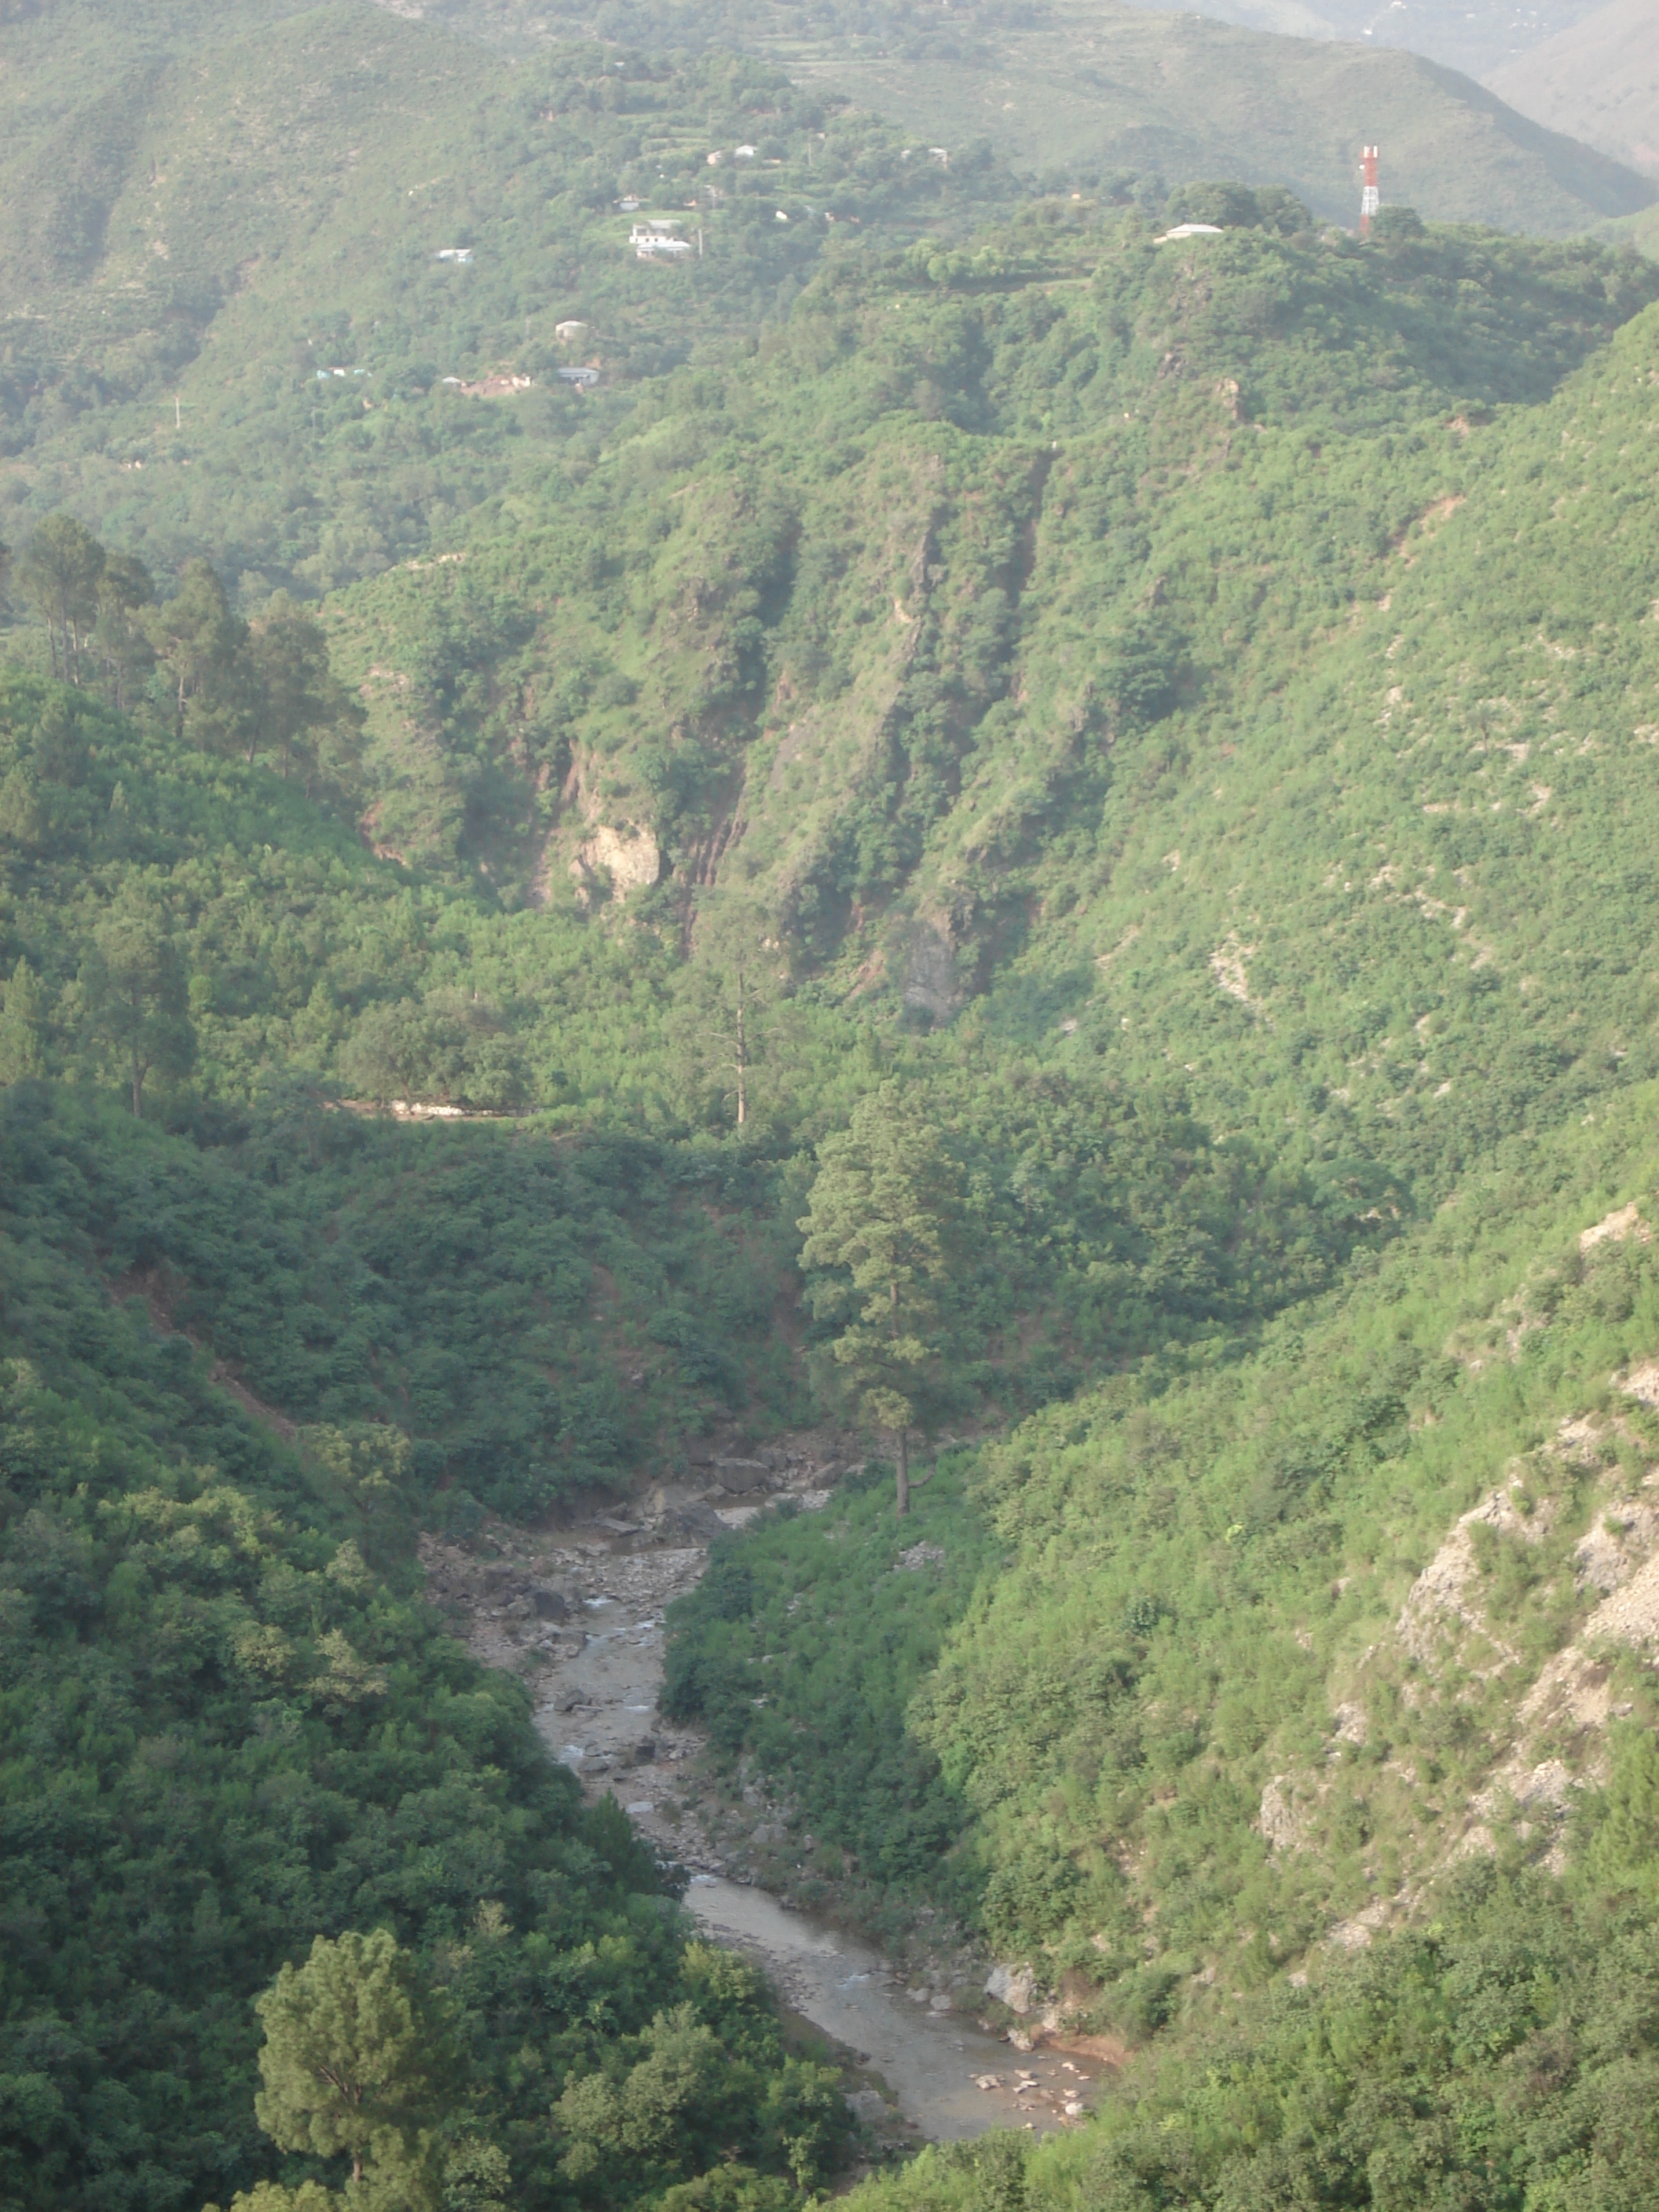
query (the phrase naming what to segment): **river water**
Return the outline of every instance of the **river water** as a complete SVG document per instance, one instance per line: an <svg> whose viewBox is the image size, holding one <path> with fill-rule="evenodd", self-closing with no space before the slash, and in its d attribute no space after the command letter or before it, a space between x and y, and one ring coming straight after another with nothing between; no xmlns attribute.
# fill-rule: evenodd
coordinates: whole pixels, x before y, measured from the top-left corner
<svg viewBox="0 0 1659 2212"><path fill-rule="evenodd" d="M699 1579L707 1559L707 1534L685 1526L635 1527L611 1514L544 1538L521 1534L508 1560L487 1564L435 1539L422 1542L433 1595L465 1619L470 1645L482 1660L529 1676L539 1733L591 1795L613 1793L641 1832L691 1872L685 1904L714 1938L745 1951L763 1966L787 2004L879 2078L906 2120L930 2140L964 2139L998 2127L1065 2127L1080 2118L1099 2057L1040 2048L1024 2055L959 2011L944 1991L907 1988L886 1960L860 1941L786 1906L724 1859L721 1843L700 1826L695 1778L702 1746L695 1733L665 1725L655 1707L663 1677L664 1608ZM757 1509L741 1506L707 1516L710 1528L740 1526Z"/></svg>
<svg viewBox="0 0 1659 2212"><path fill-rule="evenodd" d="M1096 2066L1042 2050L1022 2060L1010 2045L957 2014L943 2015L911 1998L882 1957L854 1939L813 1923L759 1889L707 1874L693 1875L685 1903L712 1936L759 1957L790 2005L836 2041L852 2049L884 2081L907 2119L933 2140L964 2139L998 2127L1050 2128L1081 2113L1085 2084Z"/></svg>

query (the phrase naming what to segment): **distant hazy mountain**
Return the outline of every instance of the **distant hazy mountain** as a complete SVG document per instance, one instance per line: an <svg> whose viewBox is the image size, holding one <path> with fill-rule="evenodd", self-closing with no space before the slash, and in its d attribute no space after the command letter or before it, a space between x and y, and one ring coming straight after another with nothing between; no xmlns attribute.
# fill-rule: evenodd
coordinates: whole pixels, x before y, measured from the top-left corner
<svg viewBox="0 0 1659 2212"><path fill-rule="evenodd" d="M953 149L982 139L1015 168L1064 185L1137 175L1152 181L1226 176L1289 186L1323 220L1357 219L1361 145L1382 144L1384 200L1408 202L1426 219L1481 222L1541 235L1567 235L1644 209L1653 191L1632 169L1510 107L1476 80L1510 53L1588 15L1589 0L1547 0L1534 11L1507 0L1477 0L1472 11L1449 0L1209 0L1200 10L1163 0L956 0L946 9L932 0L380 0L380 5L522 56L561 38L594 37L643 50L733 46L767 55L799 86L894 118Z"/></svg>
<svg viewBox="0 0 1659 2212"><path fill-rule="evenodd" d="M1488 84L1521 112L1558 131L1567 132L1640 167L1659 171L1659 14L1651 0L1613 0L1489 75Z"/></svg>
<svg viewBox="0 0 1659 2212"><path fill-rule="evenodd" d="M1365 41L1375 45L1404 47L1490 82L1495 71L1593 16L1594 0L1543 0L1534 7L1516 0L1206 0L1200 13L1255 29ZM1190 13L1178 0L1136 0L1155 12ZM1630 20L1651 14L1647 0L1632 0L1623 11ZM1577 127L1565 120L1540 115L1564 131Z"/></svg>
<svg viewBox="0 0 1659 2212"><path fill-rule="evenodd" d="M1322 218L1352 222L1358 217L1359 149L1369 140L1382 145L1384 202L1407 202L1426 219L1482 222L1535 234L1565 235L1639 208L1652 197L1638 175L1566 137L1545 131L1466 75L1416 54L1346 40L1262 35L1188 11L1154 14L1107 0L1050 0L1029 21L1002 28L981 17L973 38L948 51L895 32L880 40L823 37L773 48L797 82L849 95L878 113L904 114L943 144L960 146L982 136L1014 167L1059 177L1073 165L1183 179L1230 176L1290 186Z"/></svg>

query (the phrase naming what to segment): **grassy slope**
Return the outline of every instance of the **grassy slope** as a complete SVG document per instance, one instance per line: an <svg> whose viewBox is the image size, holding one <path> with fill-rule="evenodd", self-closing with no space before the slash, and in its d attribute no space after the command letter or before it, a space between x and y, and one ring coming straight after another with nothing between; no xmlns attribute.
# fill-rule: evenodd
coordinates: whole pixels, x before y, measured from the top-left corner
<svg viewBox="0 0 1659 2212"><path fill-rule="evenodd" d="M784 1779L827 1851L853 1850L867 1878L966 1908L1006 1955L1035 1955L1050 1983L1133 2033L1204 1995L1203 1971L1250 1987L1316 1951L1332 1921L1375 1907L1372 1928L1413 1907L1426 1880L1511 1820L1539 1852L1559 1839L1549 1758L1576 1780L1601 1771L1606 1723L1571 1709L1593 1670L1573 1644L1602 1593L1573 1569L1572 1549L1605 1522L1637 1514L1646 1460L1659 1444L1647 1413L1607 1387L1654 1350L1659 1282L1646 1249L1607 1238L1580 1254L1578 1234L1654 1181L1650 1085L1553 1139L1516 1139L1348 1289L1273 1327L1250 1358L1162 1362L1041 1415L975 1456L950 1455L902 1528L877 1485L732 1549L718 1578L683 1607L668 1693L679 1711L702 1714L723 1752L749 1749ZM1479 1556L1462 1621L1428 1607L1416 1646L1395 1629L1409 1586L1464 1513L1518 1474L1525 1504ZM1625 1653L1607 1698L1651 1701L1645 1668ZM1268 1784L1285 1813L1271 1850L1261 1827ZM937 1545L943 1562L897 1571L902 1553ZM1519 1721L1516 1709L1551 1662L1550 1691ZM770 1654L762 1710L750 1702L762 1653Z"/></svg>
<svg viewBox="0 0 1659 2212"><path fill-rule="evenodd" d="M1384 600L1340 620L1249 713L1196 720L1117 828L1109 798L1097 862L1074 878L1076 904L1023 956L1034 987L1074 963L1076 1043L1149 1079L1174 1055L1216 1120L1289 1118L1400 1164L1425 1218L1343 1297L1277 1327L1247 1364L1187 1378L1156 1370L1044 1415L981 1459L967 1491L993 1561L959 1626L895 1698L953 1799L975 1808L987 1926L1009 1948L1048 1942L1048 1969L1121 1982L1107 2003L1135 2023L1143 1935L1172 1973L1267 1974L1344 1912L1404 1910L1468 1826L1506 1833L1511 1791L1535 1850L1553 1835L1549 1759L1578 1778L1597 1771L1607 1709L1580 1694L1590 1662L1571 1647L1600 1595L1571 1553L1606 1516L1630 1516L1659 1437L1607 1382L1652 1354L1659 1316L1646 1249L1608 1241L1580 1256L1577 1233L1652 1186L1650 1090L1613 1086L1644 1071L1656 952L1647 927L1656 672L1647 619L1651 523L1640 494L1659 322L1650 310L1545 408L1511 417L1469 471L1463 505L1391 549ZM1468 1615L1395 1632L1405 1591L1467 1508L1514 1474L1523 1504L1474 1537ZM1296 1847L1273 1853L1261 1838L1262 1791L1275 1778ZM1209 965L1231 929L1253 1004L1239 1002ZM787 1765L789 1708L740 1732ZM1645 1670L1622 1656L1613 1695L1645 1698ZM787 1624L768 1621L769 1649L793 1663ZM774 1571L795 1587L789 1531ZM877 1603L847 1635L882 1634Z"/></svg>
<svg viewBox="0 0 1659 2212"><path fill-rule="evenodd" d="M1133 2066L1103 2106L1098 2124L1047 2138L1006 2135L930 2150L900 2172L870 2182L849 2198L855 2212L982 2212L1011 2200L1047 2212L1084 2203L1110 2212L1152 2212L1172 2203L1197 2212L1291 2203L1571 2207L1574 2212L1637 2212L1649 2202L1659 2136L1652 2116L1659 2075L1651 1835L1631 1813L1651 1789L1651 1755L1631 1734L1591 1859L1614 1858L1613 1878L1563 1884L1478 1860L1445 1887L1432 1924L1335 1965L1317 1988L1276 1987L1219 2008L1222 2015Z"/></svg>

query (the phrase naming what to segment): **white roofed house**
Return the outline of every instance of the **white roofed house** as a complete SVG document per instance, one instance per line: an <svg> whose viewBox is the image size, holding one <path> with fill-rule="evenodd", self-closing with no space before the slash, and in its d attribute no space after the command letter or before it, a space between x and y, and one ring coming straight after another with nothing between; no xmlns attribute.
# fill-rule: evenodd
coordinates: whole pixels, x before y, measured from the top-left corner
<svg viewBox="0 0 1659 2212"><path fill-rule="evenodd" d="M691 243L677 235L677 224L659 219L650 219L644 222L636 222L630 229L629 242L638 258L644 259L665 258L673 260L690 256L695 250Z"/></svg>

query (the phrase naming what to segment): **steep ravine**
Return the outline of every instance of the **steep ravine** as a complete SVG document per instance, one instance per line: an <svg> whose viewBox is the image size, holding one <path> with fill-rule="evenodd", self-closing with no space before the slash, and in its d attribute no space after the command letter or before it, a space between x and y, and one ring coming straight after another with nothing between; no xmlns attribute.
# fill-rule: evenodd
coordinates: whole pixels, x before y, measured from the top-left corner
<svg viewBox="0 0 1659 2212"><path fill-rule="evenodd" d="M1104 2060L1099 2051L1040 2047L1023 2052L977 2017L984 2000L940 1969L912 1982L865 1942L793 1909L755 1883L744 1853L750 1844L776 1841L782 1827L756 1788L745 1785L742 1807L725 1804L705 1769L700 1737L665 1723L656 1707L663 1673L664 1609L702 1576L710 1539L763 1511L768 1492L789 1492L805 1511L824 1504L838 1469L815 1437L724 1471L742 1490L688 1484L660 1486L629 1508L599 1508L562 1529L535 1534L495 1523L470 1546L428 1537L422 1545L432 1597L451 1612L479 1660L520 1674L536 1696L538 1724L552 1753L571 1767L590 1795L614 1794L638 1828L691 1875L685 1902L715 1939L747 1951L763 1965L786 2003L848 2053L849 2071L882 2086L853 2093L854 2106L879 2135L959 2140L999 2127L1054 2128L1079 2121Z"/></svg>

